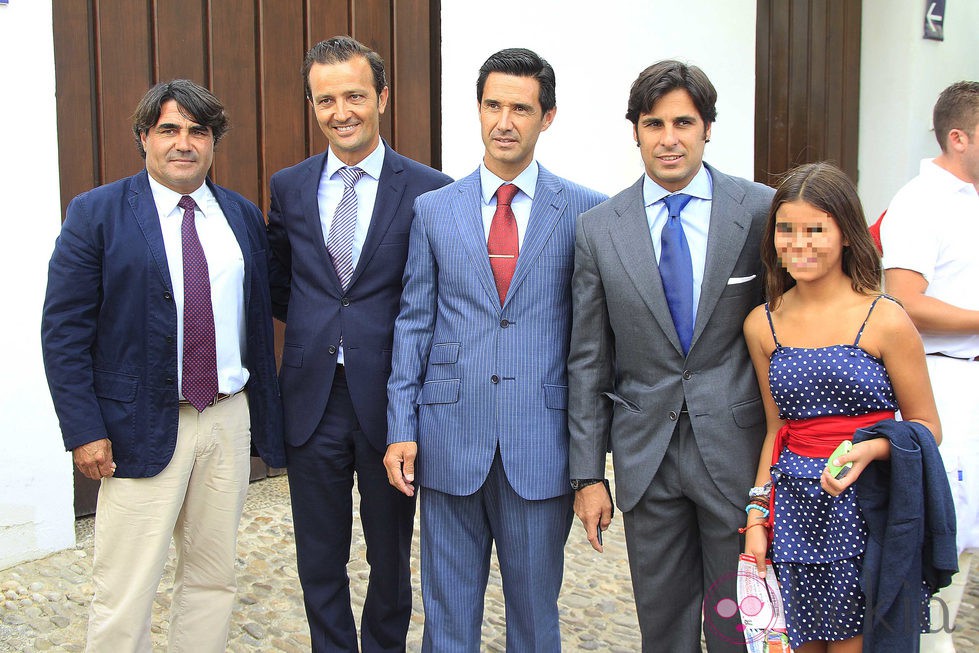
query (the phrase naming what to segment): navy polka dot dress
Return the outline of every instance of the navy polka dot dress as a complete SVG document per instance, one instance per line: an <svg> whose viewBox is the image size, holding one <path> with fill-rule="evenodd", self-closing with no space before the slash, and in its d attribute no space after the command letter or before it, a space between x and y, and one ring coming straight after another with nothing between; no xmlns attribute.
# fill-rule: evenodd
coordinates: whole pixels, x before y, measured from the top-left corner
<svg viewBox="0 0 979 653"><path fill-rule="evenodd" d="M772 471L772 479L776 489L774 528L771 556L782 590L791 645L795 648L812 640L833 641L849 639L862 633L865 599L859 585L867 529L852 486L835 498L820 488L819 478L827 463L827 458L809 458L784 449ZM853 344L814 348L786 347L779 343L766 303L766 310L776 345L770 361L769 374L770 389L782 419L793 420L830 416L856 416L878 411L897 410L890 380L882 362L859 347L859 340L879 297L872 304ZM852 438L853 433L840 433L840 441Z"/></svg>

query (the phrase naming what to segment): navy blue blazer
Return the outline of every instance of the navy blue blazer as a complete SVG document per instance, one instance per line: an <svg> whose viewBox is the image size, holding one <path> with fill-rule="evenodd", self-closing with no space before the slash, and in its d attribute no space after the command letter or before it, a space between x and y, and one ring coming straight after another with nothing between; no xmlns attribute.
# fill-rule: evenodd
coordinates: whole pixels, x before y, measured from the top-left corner
<svg viewBox="0 0 979 653"><path fill-rule="evenodd" d="M342 332L347 384L358 421L372 447L383 453L386 448L387 379L390 373L393 331L400 304L414 199L419 195L452 182L449 176L398 154L385 141L385 153L369 230L348 289L343 291L324 240L317 198L320 177L326 162L327 151L273 174L267 237L272 251L271 286L274 316L286 323L280 378L282 388L287 442L297 448L308 440L324 415L333 381Z"/></svg>
<svg viewBox="0 0 979 653"><path fill-rule="evenodd" d="M161 228L146 171L88 191L72 199L51 259L41 330L45 370L67 450L107 437L111 441L116 477L153 477L170 462L176 442L178 420L177 355L177 314ZM270 466L285 466L281 407L275 369L272 320L268 284L268 249L261 211L243 196L208 182L233 231L243 254L246 345L243 361L249 372L248 393L253 447Z"/></svg>
<svg viewBox="0 0 979 653"><path fill-rule="evenodd" d="M878 437L888 438L891 445L890 461L885 463L875 462L866 468L855 485L859 504L867 524L869 535L863 563L862 583L867 602L863 635L863 650L894 653L918 651L918 634L927 626L926 615L919 608L923 600L949 584L957 568L956 529L954 507L946 473L934 437L927 428L917 422L885 420L855 432L854 443Z"/></svg>

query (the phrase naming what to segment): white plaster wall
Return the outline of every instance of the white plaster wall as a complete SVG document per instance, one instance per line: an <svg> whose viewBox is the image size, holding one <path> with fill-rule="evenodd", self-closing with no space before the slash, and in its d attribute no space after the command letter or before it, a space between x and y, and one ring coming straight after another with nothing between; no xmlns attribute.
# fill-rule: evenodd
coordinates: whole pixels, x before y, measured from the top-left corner
<svg viewBox="0 0 979 653"><path fill-rule="evenodd" d="M477 168L483 152L479 129L475 84L479 67L490 54L507 47L528 47L547 59L555 69L558 111L552 127L539 139L536 151L539 161L552 172L611 195L632 183L643 173L641 158L632 138L631 125L624 117L629 89L641 70L660 59L673 58L697 65L708 75L718 91L718 115L704 159L726 173L753 178L756 3L752 0L703 0L683 4L662 0L499 0L491 4L464 0L442 0L442 148L444 172L458 179Z"/></svg>
<svg viewBox="0 0 979 653"><path fill-rule="evenodd" d="M0 330L5 355L0 381L0 569L74 545L72 466L70 455L65 452L44 377L39 344L40 317L46 280L47 262L60 226L60 216L55 87L51 2L36 0L10 0L9 5L0 5L0 86L3 90L0 105L0 124L4 129L4 157L0 175L4 235L0 266L0 301L4 316Z"/></svg>
<svg viewBox="0 0 979 653"><path fill-rule="evenodd" d="M947 0L944 41L927 41L922 38L925 8L922 0L863 0L861 58L859 148L859 190L868 219L875 220L886 208L895 192L918 173L921 158L936 156L940 151L932 129L932 110L940 92L950 84L964 79L979 80L979 0Z"/></svg>

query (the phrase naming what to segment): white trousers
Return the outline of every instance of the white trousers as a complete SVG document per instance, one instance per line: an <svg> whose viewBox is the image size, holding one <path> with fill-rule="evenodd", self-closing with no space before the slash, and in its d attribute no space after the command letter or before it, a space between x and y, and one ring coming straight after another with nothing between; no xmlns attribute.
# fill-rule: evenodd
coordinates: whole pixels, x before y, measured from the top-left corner
<svg viewBox="0 0 979 653"><path fill-rule="evenodd" d="M246 394L242 392L205 409L201 414L190 405L180 405L176 447L170 463L159 475L147 479L103 478L97 504L93 569L94 596L90 608L87 651L91 653L148 653L152 650L150 633L152 606L165 566L172 536L176 550L176 564L169 630L169 652L224 652L236 590L235 561L237 531L247 489L250 465L250 422Z"/></svg>
<svg viewBox="0 0 979 653"><path fill-rule="evenodd" d="M961 360L939 356L926 356L929 374L941 421L943 439L939 449L947 472L955 507L960 570L949 587L943 589L932 600L932 632L921 637L921 649L922 653L951 653L955 650L951 633L969 574L971 553L965 550L979 548L979 362Z"/></svg>

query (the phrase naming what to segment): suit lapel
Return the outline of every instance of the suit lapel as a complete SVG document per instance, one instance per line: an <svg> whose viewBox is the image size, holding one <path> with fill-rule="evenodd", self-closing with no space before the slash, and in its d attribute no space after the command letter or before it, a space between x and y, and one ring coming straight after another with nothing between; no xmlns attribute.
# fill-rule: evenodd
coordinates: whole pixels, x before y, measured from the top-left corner
<svg viewBox="0 0 979 653"><path fill-rule="evenodd" d="M711 175L713 190L707 245L706 262L700 298L691 346L692 348L703 331L733 271L749 233L751 219L743 207L744 191L721 173L705 164Z"/></svg>
<svg viewBox="0 0 979 653"><path fill-rule="evenodd" d="M612 206L619 219L610 229L610 237L626 272L660 327L674 347L682 354L682 349L669 309L655 257L643 200L643 178L641 177L628 192L620 196L620 201Z"/></svg>
<svg viewBox="0 0 979 653"><path fill-rule="evenodd" d="M556 224L563 214L568 203L560 183L555 176L539 166L538 181L531 207L527 229L519 253L515 270L507 294L504 305L510 302L517 289L533 268L541 252Z"/></svg>
<svg viewBox="0 0 979 653"><path fill-rule="evenodd" d="M385 153L380 177L378 183L373 212L366 237L355 269L349 285L353 286L368 264L397 214L397 210L401 203L407 183L403 173L404 167L400 157L385 142Z"/></svg>
<svg viewBox="0 0 979 653"><path fill-rule="evenodd" d="M460 236L460 241L471 260L476 271L476 277L493 304L499 306L499 297L489 260L486 240L481 211L482 204L480 174L479 169L458 183L458 194L453 198L453 202L449 209Z"/></svg>
<svg viewBox="0 0 979 653"><path fill-rule="evenodd" d="M147 243L149 250L155 261L166 286L173 292L173 287L166 255L159 215L148 180L148 173L144 170L131 179L129 187L129 203L136 221Z"/></svg>
<svg viewBox="0 0 979 653"><path fill-rule="evenodd" d="M318 192L321 176L326 164L328 150L321 155L308 160L300 191L302 215L307 229L311 231L312 242L319 243L315 248L322 261L327 278L331 279L338 290L343 290L324 239L321 217L319 213Z"/></svg>

